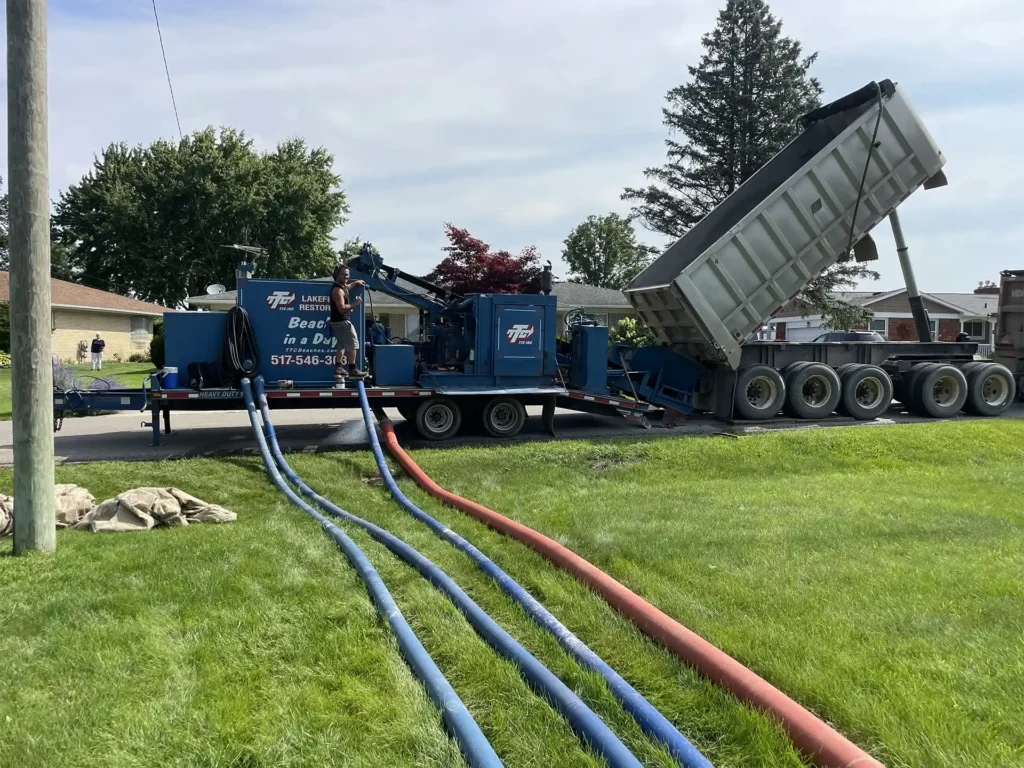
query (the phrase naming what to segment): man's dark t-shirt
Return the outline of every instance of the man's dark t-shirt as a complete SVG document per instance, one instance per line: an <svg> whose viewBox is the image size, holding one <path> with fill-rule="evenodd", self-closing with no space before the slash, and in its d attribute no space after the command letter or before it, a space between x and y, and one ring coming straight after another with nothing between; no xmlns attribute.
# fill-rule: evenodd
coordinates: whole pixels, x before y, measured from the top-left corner
<svg viewBox="0 0 1024 768"><path fill-rule="evenodd" d="M91 344L91 353L100 353L104 351L105 345L105 341L101 339L94 339Z"/></svg>

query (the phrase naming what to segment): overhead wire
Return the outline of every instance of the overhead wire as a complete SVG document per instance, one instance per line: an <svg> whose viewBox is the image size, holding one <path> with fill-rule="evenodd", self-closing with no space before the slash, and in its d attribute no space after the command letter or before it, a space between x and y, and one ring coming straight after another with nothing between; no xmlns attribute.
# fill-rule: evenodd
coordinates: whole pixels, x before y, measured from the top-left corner
<svg viewBox="0 0 1024 768"><path fill-rule="evenodd" d="M183 138L182 130L171 77L168 62L158 13L156 0L152 0L152 6L157 29L160 47L174 113L179 135L179 138Z"/></svg>

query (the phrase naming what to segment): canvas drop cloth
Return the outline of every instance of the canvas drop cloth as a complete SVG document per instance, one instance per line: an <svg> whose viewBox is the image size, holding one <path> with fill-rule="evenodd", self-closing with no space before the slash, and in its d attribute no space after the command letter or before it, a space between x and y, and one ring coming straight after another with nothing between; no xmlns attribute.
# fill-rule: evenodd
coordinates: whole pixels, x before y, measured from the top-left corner
<svg viewBox="0 0 1024 768"><path fill-rule="evenodd" d="M75 525L82 517L92 511L96 506L94 497L89 491L74 484L57 484L55 488L55 500L56 528L62 528ZM0 493L0 536L13 535L14 499Z"/></svg>
<svg viewBox="0 0 1024 768"><path fill-rule="evenodd" d="M71 527L99 532L120 532L151 529L157 526L179 526L203 522L231 522L237 519L237 514L217 505L208 503L175 488L140 488L129 490L96 506L95 497L85 489L73 484L62 484L55 487L56 523L58 528ZM14 526L14 499L0 493L0 536L12 535Z"/></svg>
<svg viewBox="0 0 1024 768"><path fill-rule="evenodd" d="M211 522L215 523L232 522L238 518L236 514L220 506L208 503L175 488L142 487L130 490L103 502L85 516L74 526L78 529L87 529L93 532L120 532L152 529L157 526L182 526L194 523Z"/></svg>

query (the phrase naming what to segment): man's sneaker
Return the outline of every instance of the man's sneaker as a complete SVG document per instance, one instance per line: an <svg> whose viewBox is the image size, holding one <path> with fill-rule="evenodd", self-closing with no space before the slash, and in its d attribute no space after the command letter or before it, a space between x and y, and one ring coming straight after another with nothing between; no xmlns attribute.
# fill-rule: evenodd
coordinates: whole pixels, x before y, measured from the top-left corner
<svg viewBox="0 0 1024 768"><path fill-rule="evenodd" d="M368 374L353 367L354 368L350 369L347 375L350 377L357 379L362 379L367 378Z"/></svg>

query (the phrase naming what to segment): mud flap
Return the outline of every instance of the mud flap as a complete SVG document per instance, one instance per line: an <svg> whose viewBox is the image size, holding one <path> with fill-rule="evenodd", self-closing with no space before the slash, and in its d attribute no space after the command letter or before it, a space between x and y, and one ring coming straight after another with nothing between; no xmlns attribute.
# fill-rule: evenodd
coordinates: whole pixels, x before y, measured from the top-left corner
<svg viewBox="0 0 1024 768"><path fill-rule="evenodd" d="M554 422L554 418L556 406L556 396L552 395L544 399L542 415L542 421L544 429L553 437L555 436Z"/></svg>

